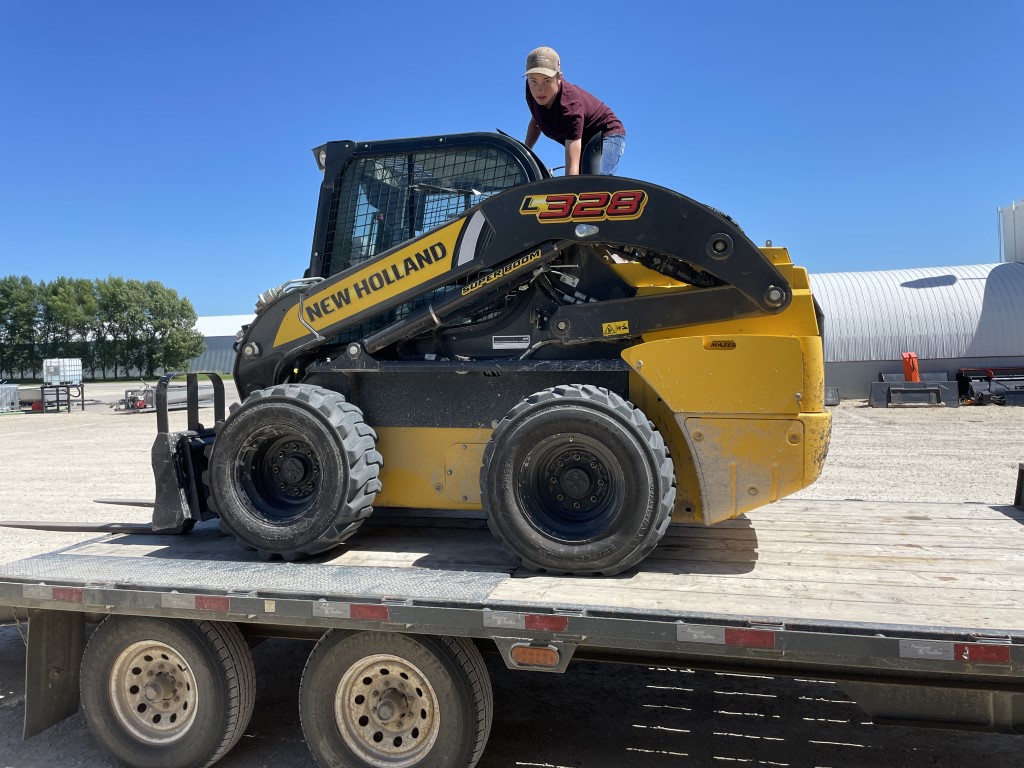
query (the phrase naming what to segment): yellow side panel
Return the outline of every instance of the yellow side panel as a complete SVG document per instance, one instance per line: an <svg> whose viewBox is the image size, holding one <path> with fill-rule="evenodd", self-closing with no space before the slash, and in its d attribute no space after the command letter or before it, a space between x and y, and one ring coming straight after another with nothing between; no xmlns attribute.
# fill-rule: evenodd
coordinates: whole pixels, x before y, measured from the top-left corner
<svg viewBox="0 0 1024 768"><path fill-rule="evenodd" d="M801 345L804 357L804 376L802 410L806 412L821 412L825 410L824 399L824 363L823 344L820 336L801 337Z"/></svg>
<svg viewBox="0 0 1024 768"><path fill-rule="evenodd" d="M378 437L377 447L383 458L381 477L382 489L377 496L374 506L428 509L481 509L479 479L484 450L491 434L491 429L457 429L390 427L375 427Z"/></svg>
<svg viewBox="0 0 1024 768"><path fill-rule="evenodd" d="M805 437L803 421L791 419L702 418L677 415L695 456L702 494L702 510L705 523L710 525L772 502L801 489L808 483L805 473Z"/></svg>
<svg viewBox="0 0 1024 768"><path fill-rule="evenodd" d="M703 519L701 500L701 492L695 464L685 437L676 419L675 415L638 374L630 373L629 399L650 419L665 441L674 465L677 492L672 517L673 522L684 523L701 523Z"/></svg>
<svg viewBox="0 0 1024 768"><path fill-rule="evenodd" d="M805 414L797 419L766 419L678 417L695 458L701 487L703 522L709 525L738 515L777 500L808 486L819 476L829 444L830 414Z"/></svg>
<svg viewBox="0 0 1024 768"><path fill-rule="evenodd" d="M803 355L799 337L737 336L679 337L644 343L625 350L621 355L675 413L686 412L780 414L799 413L804 384Z"/></svg>

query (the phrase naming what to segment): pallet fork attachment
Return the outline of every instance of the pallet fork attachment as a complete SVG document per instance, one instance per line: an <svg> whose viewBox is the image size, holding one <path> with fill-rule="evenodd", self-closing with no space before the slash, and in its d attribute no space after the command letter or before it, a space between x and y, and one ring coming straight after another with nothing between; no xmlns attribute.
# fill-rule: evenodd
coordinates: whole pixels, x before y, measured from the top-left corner
<svg viewBox="0 0 1024 768"><path fill-rule="evenodd" d="M214 439L215 429L206 427L199 422L199 375L208 377L213 387L214 407L214 425L225 420L225 398L223 382L219 374L210 372L185 373L169 373L161 377L156 389L157 428L158 432L151 451L151 458L155 481L155 498L152 527L154 533L181 533L190 530L197 521L211 517L202 488L202 475L206 465L205 449ZM172 380L182 375L186 376L187 412L187 427L185 431L171 432L169 426L168 388Z"/></svg>

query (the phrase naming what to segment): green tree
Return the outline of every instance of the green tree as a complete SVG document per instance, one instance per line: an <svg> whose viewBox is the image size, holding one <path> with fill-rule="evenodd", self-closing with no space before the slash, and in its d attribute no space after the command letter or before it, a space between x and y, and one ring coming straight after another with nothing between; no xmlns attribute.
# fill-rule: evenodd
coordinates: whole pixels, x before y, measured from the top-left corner
<svg viewBox="0 0 1024 768"><path fill-rule="evenodd" d="M12 377L17 371L23 379L27 370L34 377L41 368L41 360L36 349L40 314L40 291L28 276L8 276L0 279L0 343L3 359L0 363L0 371L7 370Z"/></svg>
<svg viewBox="0 0 1024 768"><path fill-rule="evenodd" d="M144 295L140 282L111 276L106 279L95 281L97 300L97 314L95 320L94 336L98 358L105 378L108 370L112 370L114 379L127 374L133 358L137 353L135 338L141 333L143 313L140 305Z"/></svg>
<svg viewBox="0 0 1024 768"><path fill-rule="evenodd" d="M155 281L149 281L144 286L146 297L145 306L144 348L143 365L138 367L151 377L157 369L172 370L183 370L188 361L202 353L205 348L205 343L201 334L195 330L197 316L189 300L179 297L176 291Z"/></svg>
<svg viewBox="0 0 1024 768"><path fill-rule="evenodd" d="M97 300L93 281L60 277L51 283L40 286L43 354L44 358L80 358L83 362L83 368L96 371L92 359L91 331L97 314Z"/></svg>
<svg viewBox="0 0 1024 768"><path fill-rule="evenodd" d="M194 328L197 316L190 302L157 281L145 282L113 276L94 280L60 277L52 282L35 284L27 277L0 277L0 376L6 370L12 376L40 371L42 358L63 357L80 358L95 379L98 368L106 379L109 370L115 378L137 371L151 377L158 370L183 370L190 359L201 354L205 347L202 336Z"/></svg>

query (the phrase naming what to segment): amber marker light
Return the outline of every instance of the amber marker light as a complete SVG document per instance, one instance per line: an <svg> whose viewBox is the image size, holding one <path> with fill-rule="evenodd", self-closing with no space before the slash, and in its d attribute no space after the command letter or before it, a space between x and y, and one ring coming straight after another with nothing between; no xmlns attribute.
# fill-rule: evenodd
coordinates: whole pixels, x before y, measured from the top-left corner
<svg viewBox="0 0 1024 768"><path fill-rule="evenodd" d="M525 644L518 644L513 646L510 652L510 658L517 666L526 667L555 668L560 664L560 655L558 649L552 646L536 646Z"/></svg>

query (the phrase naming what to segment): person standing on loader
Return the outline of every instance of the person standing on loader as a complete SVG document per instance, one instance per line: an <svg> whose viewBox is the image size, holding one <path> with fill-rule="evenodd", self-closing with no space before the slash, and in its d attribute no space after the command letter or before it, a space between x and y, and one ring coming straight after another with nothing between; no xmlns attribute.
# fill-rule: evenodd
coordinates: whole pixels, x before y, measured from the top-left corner
<svg viewBox="0 0 1024 768"><path fill-rule="evenodd" d="M563 78L558 54L550 47L539 47L529 53L526 64L526 100L532 116L526 134L525 144L532 149L541 133L565 146L565 175L576 175L582 173L595 173L614 175L625 146L625 131L621 121L609 107L584 89L570 83Z"/></svg>

